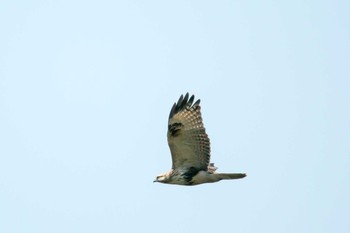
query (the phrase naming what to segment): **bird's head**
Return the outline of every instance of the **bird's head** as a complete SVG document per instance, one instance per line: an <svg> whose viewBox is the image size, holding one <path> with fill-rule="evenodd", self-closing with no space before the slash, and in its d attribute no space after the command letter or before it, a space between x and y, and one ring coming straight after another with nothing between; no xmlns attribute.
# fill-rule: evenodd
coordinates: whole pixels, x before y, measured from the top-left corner
<svg viewBox="0 0 350 233"><path fill-rule="evenodd" d="M165 173L158 175L154 181L153 182L168 183L169 179L169 175L168 173Z"/></svg>

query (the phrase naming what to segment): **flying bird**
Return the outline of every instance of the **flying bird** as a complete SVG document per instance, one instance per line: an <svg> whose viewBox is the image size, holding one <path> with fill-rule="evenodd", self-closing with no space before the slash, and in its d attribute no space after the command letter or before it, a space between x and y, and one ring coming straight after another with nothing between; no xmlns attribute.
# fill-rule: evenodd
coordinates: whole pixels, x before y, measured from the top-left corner
<svg viewBox="0 0 350 233"><path fill-rule="evenodd" d="M247 175L243 173L216 173L217 168L210 161L210 141L204 127L201 115L200 99L194 102L195 95L193 95L189 98L188 92L185 96L181 95L177 103L174 103L169 116L167 138L171 153L172 159L172 166L171 170L156 177L155 182L170 184L185 185L194 185L217 182L224 179L238 179L243 178Z"/></svg>

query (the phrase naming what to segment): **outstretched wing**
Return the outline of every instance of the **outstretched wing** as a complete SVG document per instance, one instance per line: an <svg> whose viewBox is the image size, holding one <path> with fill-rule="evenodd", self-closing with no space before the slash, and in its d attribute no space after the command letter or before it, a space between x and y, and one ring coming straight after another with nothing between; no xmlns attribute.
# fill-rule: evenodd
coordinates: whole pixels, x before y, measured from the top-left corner
<svg viewBox="0 0 350 233"><path fill-rule="evenodd" d="M210 159L210 142L205 130L202 120L200 108L200 100L197 100L193 105L194 95L189 98L189 94L187 93L184 98L182 94L177 103L174 103L169 116L167 137L172 157L172 168L174 169L182 167L193 167L199 170L207 170Z"/></svg>

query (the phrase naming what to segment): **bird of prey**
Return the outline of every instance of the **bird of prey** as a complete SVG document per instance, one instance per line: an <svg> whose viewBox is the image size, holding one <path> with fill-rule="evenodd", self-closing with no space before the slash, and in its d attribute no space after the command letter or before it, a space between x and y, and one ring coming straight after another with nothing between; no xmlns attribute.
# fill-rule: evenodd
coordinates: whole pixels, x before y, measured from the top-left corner
<svg viewBox="0 0 350 233"><path fill-rule="evenodd" d="M188 92L185 96L181 95L177 103L174 103L169 116L167 138L171 153L172 159L172 169L169 171L156 177L155 182L170 184L185 185L195 185L216 182L225 179L238 179L243 178L247 175L243 173L216 173L216 168L213 163L210 163L210 141L203 125L201 114L200 100L194 101L194 94L189 98Z"/></svg>

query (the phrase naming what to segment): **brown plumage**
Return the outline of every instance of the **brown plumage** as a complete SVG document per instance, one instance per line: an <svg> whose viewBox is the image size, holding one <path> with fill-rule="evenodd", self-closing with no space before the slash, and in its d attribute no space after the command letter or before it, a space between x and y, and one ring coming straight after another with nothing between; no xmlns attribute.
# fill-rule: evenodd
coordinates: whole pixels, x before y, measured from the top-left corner
<svg viewBox="0 0 350 233"><path fill-rule="evenodd" d="M172 169L168 172L157 177L155 182L184 185L194 185L204 183L209 183L218 181L222 179L234 179L246 177L246 175L242 173L224 173L215 173L216 167L210 163L210 141L204 127L201 114L200 100L198 100L193 104L195 96L193 95L189 98L188 92L185 96L181 95L177 103L174 103L169 115L168 124L168 130L167 137L172 157Z"/></svg>

